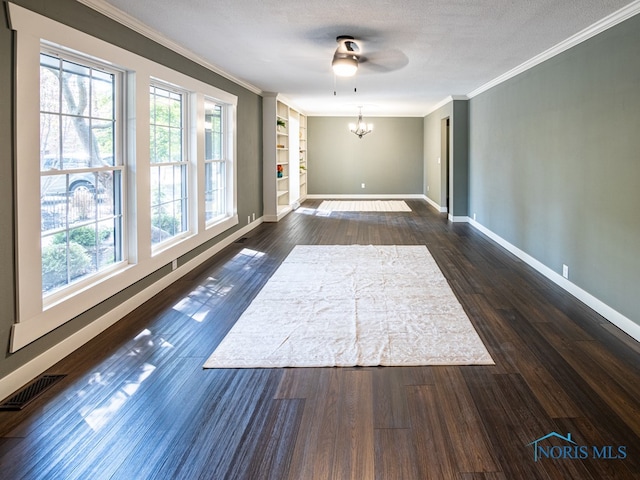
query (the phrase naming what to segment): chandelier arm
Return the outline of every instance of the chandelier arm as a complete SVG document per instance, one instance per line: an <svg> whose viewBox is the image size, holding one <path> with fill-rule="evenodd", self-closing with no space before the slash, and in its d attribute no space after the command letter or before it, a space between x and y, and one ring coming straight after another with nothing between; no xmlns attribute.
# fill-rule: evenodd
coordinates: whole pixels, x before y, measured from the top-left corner
<svg viewBox="0 0 640 480"><path fill-rule="evenodd" d="M364 122L362 115L361 108L360 108L358 118L356 124L352 127L350 127L350 131L356 135L357 135L359 139L366 135L372 131L372 126Z"/></svg>

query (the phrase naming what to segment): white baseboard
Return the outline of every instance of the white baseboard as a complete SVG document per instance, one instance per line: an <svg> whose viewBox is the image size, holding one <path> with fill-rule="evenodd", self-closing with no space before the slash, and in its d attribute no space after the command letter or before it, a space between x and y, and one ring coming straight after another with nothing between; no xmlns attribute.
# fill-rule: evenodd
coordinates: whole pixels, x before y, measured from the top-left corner
<svg viewBox="0 0 640 480"><path fill-rule="evenodd" d="M0 399L4 399L36 377L118 321L168 286L262 223L264 219L260 218L235 232L204 252L179 267L152 285L127 300L115 308L75 333L7 375L0 379Z"/></svg>
<svg viewBox="0 0 640 480"><path fill-rule="evenodd" d="M278 211L276 215L269 215L265 214L263 217L263 221L269 223L278 222L288 214L294 210L293 206L288 206L285 208L283 208Z"/></svg>
<svg viewBox="0 0 640 480"><path fill-rule="evenodd" d="M631 320L589 293L582 289L542 263L476 221L469 218L468 222L475 228L507 250L519 258L601 315L607 320L640 343L640 325Z"/></svg>
<svg viewBox="0 0 640 480"><path fill-rule="evenodd" d="M423 199L430 205L440 213L447 213L447 208L441 206L433 200L428 197L429 196L423 195Z"/></svg>
<svg viewBox="0 0 640 480"><path fill-rule="evenodd" d="M423 199L425 198L423 194L308 194L306 198L309 199L351 199L355 200L362 199Z"/></svg>
<svg viewBox="0 0 640 480"><path fill-rule="evenodd" d="M451 222L458 223L469 223L471 219L467 216L455 216L449 213L448 218Z"/></svg>
<svg viewBox="0 0 640 480"><path fill-rule="evenodd" d="M312 199L389 199L418 199L426 201L426 202L440 213L447 213L447 208L441 206L424 194L408 194L402 195L396 194L374 195L363 195L365 194L355 195L329 194L310 194L305 198Z"/></svg>

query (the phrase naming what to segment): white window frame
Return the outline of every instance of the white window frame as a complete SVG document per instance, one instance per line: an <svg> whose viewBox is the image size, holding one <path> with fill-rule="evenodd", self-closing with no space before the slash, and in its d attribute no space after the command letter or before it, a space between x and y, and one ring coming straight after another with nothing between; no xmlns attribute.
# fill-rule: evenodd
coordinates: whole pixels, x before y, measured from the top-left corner
<svg viewBox="0 0 640 480"><path fill-rule="evenodd" d="M192 250L237 225L236 120L237 97L217 88L9 2L10 27L16 31L16 104L15 114L16 144L14 161L16 182L15 216L16 220L16 321L12 329L10 351L14 352L46 334ZM127 179L124 187L127 209L127 261L95 281L48 304L43 303L40 252L40 197L33 194L34 185L40 184L39 146L39 126L40 53L43 42L68 51L91 57L125 71L126 95L125 155ZM189 204L191 228L187 236L159 251L154 251L151 245L149 175L149 86L154 78L176 85L190 92L192 122L189 127L191 172L189 179L191 191ZM203 189L204 173L204 97L213 98L224 104L229 116L231 198L226 216L214 225L207 226L205 222Z"/></svg>
<svg viewBox="0 0 640 480"><path fill-rule="evenodd" d="M193 158L189 146L191 142L189 133L190 117L189 101L191 93L185 90L158 80L152 79L150 86L154 87L177 94L181 96L181 112L182 116L181 123L182 136L181 147L181 161L172 161L160 163L149 162L150 176L152 169L161 166L165 167L172 166L179 166L185 168L186 195L185 218L183 218L186 228L181 232L163 241L152 245L153 254L160 252L181 241L193 233L193 223L191 220L193 208L192 203L193 186L192 164L196 162L189 161ZM152 215L151 208L150 215Z"/></svg>
<svg viewBox="0 0 640 480"><path fill-rule="evenodd" d="M223 163L225 170L225 183L224 187L225 195L225 207L228 211L229 205L233 205L233 192L236 188L229 188L230 184L232 187L234 180L234 173L233 162L234 154L233 150L234 146L234 138L232 129L230 127L234 122L232 109L227 105L214 98L206 97L204 103L213 103L222 108L221 109L222 139L222 160L209 160L205 158L204 163L208 164ZM215 228L216 224L220 221L220 216L207 220L205 217L206 228ZM206 205L204 208L206 217Z"/></svg>
<svg viewBox="0 0 640 480"><path fill-rule="evenodd" d="M122 148L124 140L123 123L124 114L123 109L125 103L121 100L125 97L124 80L125 72L120 69L105 65L91 58L74 53L43 43L40 48L40 52L50 56L58 57L90 67L107 71L115 75L116 89L114 112L115 123L114 128L116 158L114 166L90 169L94 171L120 171L122 192L121 199L122 219L120 245L121 259L108 267L98 271L87 277L43 295L43 307L46 308L57 303L62 299L81 291L102 278L110 275L122 268L127 260L127 230L125 226L127 222L127 208L125 190L125 186L127 182L127 165L122 159ZM62 170L55 173L77 173L79 170Z"/></svg>

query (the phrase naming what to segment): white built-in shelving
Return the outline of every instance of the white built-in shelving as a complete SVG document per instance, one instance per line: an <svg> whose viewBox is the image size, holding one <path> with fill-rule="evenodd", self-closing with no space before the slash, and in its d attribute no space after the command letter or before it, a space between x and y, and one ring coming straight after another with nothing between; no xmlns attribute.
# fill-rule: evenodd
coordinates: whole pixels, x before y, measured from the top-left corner
<svg viewBox="0 0 640 480"><path fill-rule="evenodd" d="M264 94L263 101L263 189L264 220L270 222L277 222L299 204L307 196L306 177L306 116L291 107L277 94Z"/></svg>

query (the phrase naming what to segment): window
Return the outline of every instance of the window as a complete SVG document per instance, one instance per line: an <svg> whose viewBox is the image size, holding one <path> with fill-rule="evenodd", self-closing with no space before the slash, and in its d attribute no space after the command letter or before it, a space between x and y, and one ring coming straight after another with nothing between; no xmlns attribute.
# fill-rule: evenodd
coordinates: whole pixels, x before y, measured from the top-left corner
<svg viewBox="0 0 640 480"><path fill-rule="evenodd" d="M224 239L209 248L199 248L239 223L237 214L236 115L237 97L211 85L8 2L12 29L16 32L15 53L15 144L16 306L16 321L12 327L10 352L18 350L187 254L190 262L201 261L216 252ZM93 321L90 328L97 330L114 322L140 303L145 296L155 294L179 273L160 279ZM205 110L213 128L205 132ZM207 141L211 150L204 154Z"/></svg>
<svg viewBox="0 0 640 480"><path fill-rule="evenodd" d="M47 50L40 53L40 199L42 290L45 296L106 269L122 260L123 231L122 166L116 151L120 142L116 126L117 99L120 73L81 58L66 56L60 52Z"/></svg>
<svg viewBox="0 0 640 480"><path fill-rule="evenodd" d="M186 159L185 136L185 103L183 98L185 94L169 90L156 85L150 85L150 157L151 179L150 186L151 192L151 234L152 244L162 243L188 230L188 197L187 193L188 165Z"/></svg>
<svg viewBox="0 0 640 480"><path fill-rule="evenodd" d="M205 167L205 216L207 224L227 214L226 205L226 190L227 186L226 165L228 161L226 157L228 150L225 144L224 132L226 128L223 116L223 106L206 98L205 103L205 120L204 124L205 140L205 153L204 157Z"/></svg>

